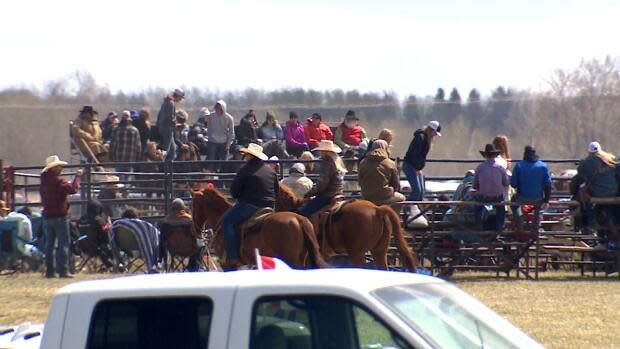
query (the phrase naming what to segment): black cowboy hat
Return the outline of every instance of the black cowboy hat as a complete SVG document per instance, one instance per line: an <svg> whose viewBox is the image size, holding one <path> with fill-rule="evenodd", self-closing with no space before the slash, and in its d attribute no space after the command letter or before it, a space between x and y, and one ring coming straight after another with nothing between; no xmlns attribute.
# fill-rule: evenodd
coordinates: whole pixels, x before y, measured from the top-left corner
<svg viewBox="0 0 620 349"><path fill-rule="evenodd" d="M502 152L498 150L491 144L486 144L485 149L484 151L480 151L480 153L483 157L487 157L491 155L496 156L500 154Z"/></svg>
<svg viewBox="0 0 620 349"><path fill-rule="evenodd" d="M87 105L82 107L82 110L78 111L81 113L87 113L98 114L98 112L91 106Z"/></svg>

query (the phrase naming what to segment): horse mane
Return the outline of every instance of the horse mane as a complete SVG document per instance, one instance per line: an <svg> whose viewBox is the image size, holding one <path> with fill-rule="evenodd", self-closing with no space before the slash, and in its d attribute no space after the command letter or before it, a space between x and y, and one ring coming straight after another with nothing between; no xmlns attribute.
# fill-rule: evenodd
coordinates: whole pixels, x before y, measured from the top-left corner
<svg viewBox="0 0 620 349"><path fill-rule="evenodd" d="M212 205L217 205L218 207L227 205L228 206L232 206L232 204L225 195L216 189L214 188L205 188L201 190L204 198L204 200L212 201Z"/></svg>
<svg viewBox="0 0 620 349"><path fill-rule="evenodd" d="M279 193L276 202L276 211L292 211L296 209L301 203L302 199L298 198L294 192L288 187L280 182L279 187Z"/></svg>

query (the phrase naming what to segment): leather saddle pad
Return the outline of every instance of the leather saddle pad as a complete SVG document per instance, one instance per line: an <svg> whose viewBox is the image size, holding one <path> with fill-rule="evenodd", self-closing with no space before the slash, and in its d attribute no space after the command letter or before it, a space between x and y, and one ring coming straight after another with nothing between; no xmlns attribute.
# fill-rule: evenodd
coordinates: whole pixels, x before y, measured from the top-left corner
<svg viewBox="0 0 620 349"><path fill-rule="evenodd" d="M240 230L243 234L258 231L262 225L263 222L266 218L274 213L274 210L270 208L261 208L254 213L249 219L240 225Z"/></svg>

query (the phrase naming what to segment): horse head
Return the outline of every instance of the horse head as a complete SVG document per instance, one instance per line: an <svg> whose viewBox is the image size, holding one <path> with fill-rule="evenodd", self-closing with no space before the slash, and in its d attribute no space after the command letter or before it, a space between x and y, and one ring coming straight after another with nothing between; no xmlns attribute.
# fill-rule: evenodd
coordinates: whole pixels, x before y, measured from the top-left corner
<svg viewBox="0 0 620 349"><path fill-rule="evenodd" d="M192 208L194 224L196 229L200 230L206 221L213 227L215 227L223 215L232 205L224 195L216 189L212 187L208 187L198 191L191 191L192 201Z"/></svg>
<svg viewBox="0 0 620 349"><path fill-rule="evenodd" d="M280 183L279 186L279 191L278 195L276 199L276 211L294 211L302 204L302 200L298 198L292 190L286 186Z"/></svg>

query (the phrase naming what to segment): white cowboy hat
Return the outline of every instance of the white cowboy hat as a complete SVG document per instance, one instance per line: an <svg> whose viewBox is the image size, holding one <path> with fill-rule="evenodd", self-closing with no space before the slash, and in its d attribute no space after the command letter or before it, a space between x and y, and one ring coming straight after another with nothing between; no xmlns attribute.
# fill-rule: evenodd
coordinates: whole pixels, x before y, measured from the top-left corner
<svg viewBox="0 0 620 349"><path fill-rule="evenodd" d="M117 176L113 175L103 175L98 178L97 182L102 185L105 186L115 188L124 188L124 184L119 183L121 179Z"/></svg>
<svg viewBox="0 0 620 349"><path fill-rule="evenodd" d="M45 166L42 171L42 173L43 173L54 167L67 165L68 163L64 161L61 161L57 155L53 155L48 157L47 157L45 162Z"/></svg>
<svg viewBox="0 0 620 349"><path fill-rule="evenodd" d="M321 140L321 141L318 146L312 151L327 151L336 153L340 153L342 151L340 147L334 144L333 141L327 140Z"/></svg>
<svg viewBox="0 0 620 349"><path fill-rule="evenodd" d="M248 147L242 148L238 151L243 152L252 155L262 160L268 160L268 156L263 153L263 149L261 146L254 143L249 143Z"/></svg>

